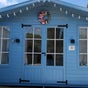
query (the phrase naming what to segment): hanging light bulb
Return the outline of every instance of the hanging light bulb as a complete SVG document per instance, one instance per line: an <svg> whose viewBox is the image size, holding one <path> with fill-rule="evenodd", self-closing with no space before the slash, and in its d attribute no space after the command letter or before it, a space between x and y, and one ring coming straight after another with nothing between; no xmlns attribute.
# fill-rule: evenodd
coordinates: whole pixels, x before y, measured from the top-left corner
<svg viewBox="0 0 88 88"><path fill-rule="evenodd" d="M67 16L68 12L68 11L66 10L65 12Z"/></svg>
<svg viewBox="0 0 88 88"><path fill-rule="evenodd" d="M50 2L50 0L47 1Z"/></svg>
<svg viewBox="0 0 88 88"><path fill-rule="evenodd" d="M82 17L78 16L78 20L79 19Z"/></svg>
<svg viewBox="0 0 88 88"><path fill-rule="evenodd" d="M8 13L7 15L8 19L10 17Z"/></svg>
<svg viewBox="0 0 88 88"><path fill-rule="evenodd" d="M2 18L2 15L0 15L0 18Z"/></svg>
<svg viewBox="0 0 88 88"><path fill-rule="evenodd" d="M40 0L37 1L40 2Z"/></svg>
<svg viewBox="0 0 88 88"><path fill-rule="evenodd" d="M34 8L35 6L34 2L33 4L32 4Z"/></svg>
<svg viewBox="0 0 88 88"><path fill-rule="evenodd" d="M86 17L87 22L88 21L88 17Z"/></svg>
<svg viewBox="0 0 88 88"><path fill-rule="evenodd" d="M74 14L72 14L72 17L74 17Z"/></svg>
<svg viewBox="0 0 88 88"><path fill-rule="evenodd" d="M54 4L54 7L56 7L56 4Z"/></svg>
<svg viewBox="0 0 88 88"><path fill-rule="evenodd" d="M22 12L21 8L19 12L22 13Z"/></svg>
<svg viewBox="0 0 88 88"><path fill-rule="evenodd" d="M60 8L60 11L62 11L62 8Z"/></svg>
<svg viewBox="0 0 88 88"><path fill-rule="evenodd" d="M47 0L43 0L44 4L46 1Z"/></svg>
<svg viewBox="0 0 88 88"><path fill-rule="evenodd" d="M26 6L26 10L29 10L28 6L27 8Z"/></svg>
<svg viewBox="0 0 88 88"><path fill-rule="evenodd" d="M16 16L16 13L14 11L13 15Z"/></svg>

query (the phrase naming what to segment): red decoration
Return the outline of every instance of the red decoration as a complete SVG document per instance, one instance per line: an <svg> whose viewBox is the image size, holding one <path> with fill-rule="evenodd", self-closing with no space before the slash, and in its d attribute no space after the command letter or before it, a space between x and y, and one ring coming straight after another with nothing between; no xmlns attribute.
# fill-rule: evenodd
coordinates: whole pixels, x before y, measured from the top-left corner
<svg viewBox="0 0 88 88"><path fill-rule="evenodd" d="M49 12L47 11L42 11L40 12L39 13L38 18L41 24L47 24L49 22L50 16Z"/></svg>

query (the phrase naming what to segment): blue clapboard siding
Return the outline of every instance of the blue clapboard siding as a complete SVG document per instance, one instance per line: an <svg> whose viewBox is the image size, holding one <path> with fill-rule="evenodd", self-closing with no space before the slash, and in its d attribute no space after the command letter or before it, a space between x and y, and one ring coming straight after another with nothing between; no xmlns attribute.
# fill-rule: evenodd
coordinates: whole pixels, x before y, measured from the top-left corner
<svg viewBox="0 0 88 88"><path fill-rule="evenodd" d="M76 17L72 18L71 15L72 14L66 15L65 12L60 12L57 8L43 7L42 7L40 8L33 9L27 12L27 11L22 12L24 13L17 13L17 16L11 16L10 18L6 18L2 20L0 20L0 26L8 26L10 29L10 42L9 59L9 64L7 65L0 65L0 84L4 83L12 83L16 84L19 83L19 78L26 79L30 79L31 81L31 83L52 83L56 84L56 80L57 82L59 78L60 81L67 80L68 80L68 84L88 84L88 67L80 67L79 64L79 27L84 26L88 26L88 22L83 19L84 20L80 19L80 20ZM60 66L58 71L58 67L47 67L44 65L43 65L40 67L30 67L30 70L28 66L24 66L24 60L25 42L25 29L21 28L21 24L27 24L34 25L32 26L38 25L44 29L48 27L56 26L60 24L68 24L68 28L66 29L65 27L64 31L65 35L64 42L64 67L61 67ZM44 10L42 9L49 11L51 15L51 18L49 24L45 25L41 25L38 20L37 16L39 11ZM75 39L75 45L74 43L76 50L74 51L69 51L68 47L73 44L70 43L70 39ZM18 38L20 39L20 43L18 44L11 41L17 38ZM45 64L45 58L43 58L42 60L42 64L44 62ZM47 50L44 47L43 51ZM61 70L59 69L61 68ZM55 76L56 74L56 78ZM44 68L46 69L43 69Z"/></svg>

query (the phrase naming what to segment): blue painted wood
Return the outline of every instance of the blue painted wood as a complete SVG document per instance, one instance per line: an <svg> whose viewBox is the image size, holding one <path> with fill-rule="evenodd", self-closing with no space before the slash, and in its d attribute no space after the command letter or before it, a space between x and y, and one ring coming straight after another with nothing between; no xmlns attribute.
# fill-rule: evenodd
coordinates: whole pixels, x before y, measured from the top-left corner
<svg viewBox="0 0 88 88"><path fill-rule="evenodd" d="M64 14L64 12L62 12L58 11L58 8L46 6L47 7L41 6L41 8L38 8L32 9L29 11L25 11L21 14L18 13L16 17L14 16L9 17L11 18L4 18L0 20L0 26L8 26L10 29L10 42L9 59L9 64L7 65L0 65L0 85L3 84L3 85L7 84L11 84L16 85L14 84L23 85L31 85L29 84L19 84L19 78L31 80L31 83L40 83L36 85L50 85L54 84L55 85L60 85L55 82L59 80L61 81L66 80L68 80L68 85L88 85L88 67L80 67L79 64L79 27L82 26L87 26L88 28L88 22L84 20L84 18L79 20L77 17L72 18L71 15L72 13L69 12L69 15ZM42 34L43 32L42 39L43 37L42 46L42 51L45 52L46 50L46 32L47 27L57 26L59 24L69 24L68 29L64 29L64 63L64 67L46 67L46 58L43 54L42 57L42 65L40 66L24 66L24 59L25 41L25 29L21 28L21 24L30 24L33 26L40 26L42 29ZM39 11L44 10L42 9L50 11L51 17L49 24L43 25L40 24L37 17ZM70 43L70 39L75 39L75 44L76 50L74 51L69 51L68 47L73 44ZM12 40L17 39L15 38L19 38L21 42L18 44L12 42ZM68 8L71 10L73 9ZM75 12L77 12L76 9ZM80 13L82 13L81 11ZM63 83L62 85L64 85Z"/></svg>
<svg viewBox="0 0 88 88"><path fill-rule="evenodd" d="M32 5L34 3L45 3L49 0L40 0L40 2L37 0L31 0L33 1L30 0L28 1L14 5L3 8L0 9L0 12L7 12L7 11L15 9L16 11L16 8L20 8L21 6L21 8L28 5ZM76 10L80 10L86 12L88 12L88 9L84 7L74 5L74 4L69 3L62 1L54 0L50 0L49 4L50 3L53 2L54 3L65 6L68 8L72 8Z"/></svg>

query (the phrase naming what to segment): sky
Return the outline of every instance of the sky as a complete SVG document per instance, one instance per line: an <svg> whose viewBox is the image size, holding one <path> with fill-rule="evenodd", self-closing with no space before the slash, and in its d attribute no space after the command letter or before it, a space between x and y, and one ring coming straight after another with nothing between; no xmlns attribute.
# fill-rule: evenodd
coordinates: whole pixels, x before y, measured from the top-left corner
<svg viewBox="0 0 88 88"><path fill-rule="evenodd" d="M5 7L11 5L20 3L25 1L29 1L27 0L0 0L0 8ZM88 0L60 0L63 1L68 2L79 6L86 7L88 3Z"/></svg>

